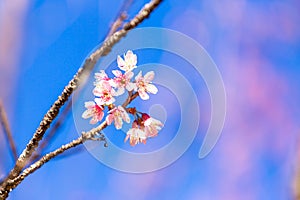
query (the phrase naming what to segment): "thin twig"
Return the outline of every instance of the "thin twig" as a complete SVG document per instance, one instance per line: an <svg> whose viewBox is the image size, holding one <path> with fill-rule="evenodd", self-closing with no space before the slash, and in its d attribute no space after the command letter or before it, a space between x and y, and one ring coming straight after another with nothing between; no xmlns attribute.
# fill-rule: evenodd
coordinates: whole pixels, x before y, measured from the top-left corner
<svg viewBox="0 0 300 200"><path fill-rule="evenodd" d="M34 172L46 163L59 155L72 148L76 147L86 141L89 140L103 141L105 142L104 146L108 146L105 138L103 134L100 134L100 137L96 137L94 136L99 135L100 132L107 127L107 122L103 121L100 125L95 128L94 128L87 132L82 132L81 136L67 144L63 145L59 148L45 155L37 161L24 170L21 174L12 180L9 180L6 189L10 191L12 190L20 184L26 177ZM137 92L129 96L128 96L128 97L122 105L125 108L138 96L138 92Z"/></svg>
<svg viewBox="0 0 300 200"><path fill-rule="evenodd" d="M38 169L50 160L61 154L67 150L71 148L73 148L81 144L87 139L87 135L92 135L97 133L107 126L106 122L104 121L101 125L96 128L91 130L91 131L83 133L80 137L76 139L69 143L62 146L56 150L47 154L24 170L20 175L11 181L10 180L7 187L11 190L18 186L25 178L26 177Z"/></svg>
<svg viewBox="0 0 300 200"><path fill-rule="evenodd" d="M128 31L134 28L150 15L150 14L163 0L152 0L144 6L141 10L129 23L125 24L123 28L115 33L111 36L106 39L101 47L97 49L85 60L84 64L78 71L73 78L69 83L64 89L62 93L54 103L45 115L39 126L31 139L17 160L16 164L7 177L0 186L0 199L5 199L8 195L11 190L8 183L12 182L21 172L24 167L37 147L40 141L43 137L46 131L49 127L58 114L60 109L63 105L68 99L73 92L84 79L88 76L100 57L102 57L108 54L113 46L122 38L126 35ZM86 69L87 73L83 73L83 69Z"/></svg>
<svg viewBox="0 0 300 200"><path fill-rule="evenodd" d="M18 158L17 151L16 147L12 134L9 124L6 112L5 111L4 106L1 100L0 101L0 122L3 128L3 131L8 141L11 153L15 163Z"/></svg>
<svg viewBox="0 0 300 200"><path fill-rule="evenodd" d="M300 177L299 170L300 172L299 168L298 170L299 166L297 166L297 171L294 178L292 188L293 186L293 198L296 200L300 200Z"/></svg>
<svg viewBox="0 0 300 200"><path fill-rule="evenodd" d="M122 107L126 108L128 104L129 105L138 95L139 97L139 93L137 92L133 93L135 94L129 93L130 94L123 104L122 103Z"/></svg>
<svg viewBox="0 0 300 200"><path fill-rule="evenodd" d="M292 198L290 199L299 200L300 200L300 148L297 148L296 150L294 164L293 177L291 187ZM296 144L299 144L296 146L299 146L300 142L300 138L297 138Z"/></svg>
<svg viewBox="0 0 300 200"><path fill-rule="evenodd" d="M59 156L55 157L57 158L52 159L54 162L54 160L56 161L68 158L70 157L80 155L78 154L86 152L86 148L83 146L78 146L75 148L71 149L68 151L64 153Z"/></svg>
<svg viewBox="0 0 300 200"><path fill-rule="evenodd" d="M112 25L110 31L108 33L106 38L110 36L117 31L118 28L120 28L123 22L127 17L127 15L124 11L124 13L121 13L121 14L117 19Z"/></svg>
<svg viewBox="0 0 300 200"><path fill-rule="evenodd" d="M133 2L133 0L124 0L122 5L117 15L117 16L111 26L107 34L105 39L106 39L114 33L121 27L123 22L127 17L127 11Z"/></svg>
<svg viewBox="0 0 300 200"><path fill-rule="evenodd" d="M28 163L30 163L34 161L40 157L42 153L42 152L50 143L55 135L59 130L60 129L63 122L64 122L68 115L72 107L72 99L68 101L64 109L57 119L58 120L54 122L52 127L49 130L49 132L42 141L41 143L34 154L33 154Z"/></svg>

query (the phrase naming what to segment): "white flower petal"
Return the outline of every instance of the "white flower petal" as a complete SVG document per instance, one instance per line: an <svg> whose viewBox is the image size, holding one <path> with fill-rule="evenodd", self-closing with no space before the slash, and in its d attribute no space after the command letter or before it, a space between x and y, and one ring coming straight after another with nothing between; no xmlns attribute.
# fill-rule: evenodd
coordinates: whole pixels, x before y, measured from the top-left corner
<svg viewBox="0 0 300 200"><path fill-rule="evenodd" d="M113 79L111 79L108 81L111 86L113 87L117 87L118 83Z"/></svg>
<svg viewBox="0 0 300 200"><path fill-rule="evenodd" d="M135 78L136 82L137 81L141 78L142 78L142 72L140 71Z"/></svg>
<svg viewBox="0 0 300 200"><path fill-rule="evenodd" d="M158 91L157 87L155 85L151 84L147 84L146 86L146 90L151 93L154 94L156 94Z"/></svg>
<svg viewBox="0 0 300 200"><path fill-rule="evenodd" d="M127 134L124 140L125 143L130 137L130 133L129 135L127 131Z"/></svg>
<svg viewBox="0 0 300 200"><path fill-rule="evenodd" d="M142 139L146 139L147 137L146 138L146 133L143 131L139 129L136 130L136 131L139 138Z"/></svg>
<svg viewBox="0 0 300 200"><path fill-rule="evenodd" d="M94 117L90 120L90 124L96 124L98 122L96 118Z"/></svg>
<svg viewBox="0 0 300 200"><path fill-rule="evenodd" d="M94 100L97 104L97 105L101 106L99 105L103 105L106 103L102 100L104 99L99 98L95 98Z"/></svg>
<svg viewBox="0 0 300 200"><path fill-rule="evenodd" d="M156 126L158 126L156 127L160 129L158 130L162 129L160 128L164 126L162 122L154 118L150 118L152 119L152 123Z"/></svg>
<svg viewBox="0 0 300 200"><path fill-rule="evenodd" d="M154 78L155 74L154 71L149 71L151 72L146 73L144 77L146 83L147 82L151 82Z"/></svg>
<svg viewBox="0 0 300 200"><path fill-rule="evenodd" d="M115 102L115 98L111 97L108 101L104 102L104 104L113 104L111 103Z"/></svg>
<svg viewBox="0 0 300 200"><path fill-rule="evenodd" d="M136 84L129 82L128 84L127 82L126 89L129 91L131 91L135 89L136 88Z"/></svg>
<svg viewBox="0 0 300 200"><path fill-rule="evenodd" d="M93 90L93 94L96 96L101 96L102 95L102 91L101 88L97 87L96 86Z"/></svg>
<svg viewBox="0 0 300 200"><path fill-rule="evenodd" d="M122 108L124 107L120 105L116 108L121 112L126 112L124 108Z"/></svg>
<svg viewBox="0 0 300 200"><path fill-rule="evenodd" d="M124 114L123 119L126 123L130 123L130 119L128 114L126 114L128 113Z"/></svg>
<svg viewBox="0 0 300 200"><path fill-rule="evenodd" d="M104 70L100 70L100 73L95 73L94 77L95 77L96 80L100 81L104 79L108 78L108 77Z"/></svg>
<svg viewBox="0 0 300 200"><path fill-rule="evenodd" d="M118 128L118 130L122 128L122 124L123 124L121 117L115 117L115 121L114 119L115 123L114 123L117 130Z"/></svg>
<svg viewBox="0 0 300 200"><path fill-rule="evenodd" d="M140 99L147 100L149 99L149 95L143 90L138 90L139 96L142 98Z"/></svg>
<svg viewBox="0 0 300 200"><path fill-rule="evenodd" d="M131 65L134 66L137 64L137 58L136 54L135 54L130 50L128 50L124 57L125 57L125 62L126 62Z"/></svg>
<svg viewBox="0 0 300 200"><path fill-rule="evenodd" d="M125 122L129 123L130 121L130 119L127 112L126 111L122 106L118 106L117 108L118 108L120 115Z"/></svg>
<svg viewBox="0 0 300 200"><path fill-rule="evenodd" d="M106 118L106 121L109 126L113 121L114 119L113 114L109 114Z"/></svg>
<svg viewBox="0 0 300 200"><path fill-rule="evenodd" d="M93 108L95 106L95 102L91 101L87 101L89 102L85 102L85 107L89 109Z"/></svg>
<svg viewBox="0 0 300 200"><path fill-rule="evenodd" d="M117 77L122 76L122 72L118 70L112 70L112 73Z"/></svg>
<svg viewBox="0 0 300 200"><path fill-rule="evenodd" d="M122 117L125 122L130 123L130 119L128 113L126 111L122 113Z"/></svg>
<svg viewBox="0 0 300 200"><path fill-rule="evenodd" d="M159 130L152 126L153 127L149 127L152 128L149 130L151 130L149 134L148 133L148 137L154 137L158 135L158 132Z"/></svg>
<svg viewBox="0 0 300 200"><path fill-rule="evenodd" d="M144 125L147 126L149 126L152 122L153 117L152 119L151 117L149 118L148 119L144 121Z"/></svg>
<svg viewBox="0 0 300 200"><path fill-rule="evenodd" d="M129 71L125 73L125 77L130 80L134 75L135 74L131 71Z"/></svg>
<svg viewBox="0 0 300 200"><path fill-rule="evenodd" d="M101 121L102 120L104 116L104 112L103 111L99 113L96 113L98 114L94 117L96 117L97 121Z"/></svg>
<svg viewBox="0 0 300 200"><path fill-rule="evenodd" d="M129 138L130 140L130 145L133 146L134 146L140 142L145 143L146 143L146 139L147 139L146 133L142 130L137 128L131 128L127 133L127 135L124 141L126 142Z"/></svg>
<svg viewBox="0 0 300 200"><path fill-rule="evenodd" d="M89 110L85 110L82 115L82 118L86 119L92 117L93 115L93 110L87 109Z"/></svg>
<svg viewBox="0 0 300 200"><path fill-rule="evenodd" d="M107 81L103 81L102 84L102 89L105 90L110 91L111 90L111 86L109 82Z"/></svg>
<svg viewBox="0 0 300 200"><path fill-rule="evenodd" d="M112 93L114 97L115 96L119 96L123 94L124 94L125 90L124 87L119 87L118 90Z"/></svg>
<svg viewBox="0 0 300 200"><path fill-rule="evenodd" d="M117 57L117 61L118 67L122 70L124 69L122 69L126 64L126 62L119 56Z"/></svg>
<svg viewBox="0 0 300 200"><path fill-rule="evenodd" d="M128 130L127 133L128 136L133 135L134 128L132 128Z"/></svg>

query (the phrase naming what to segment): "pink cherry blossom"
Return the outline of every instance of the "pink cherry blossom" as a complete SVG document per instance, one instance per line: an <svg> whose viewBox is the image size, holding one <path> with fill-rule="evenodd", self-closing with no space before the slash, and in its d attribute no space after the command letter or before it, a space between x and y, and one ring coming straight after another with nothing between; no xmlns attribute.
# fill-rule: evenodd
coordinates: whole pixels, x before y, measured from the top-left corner
<svg viewBox="0 0 300 200"><path fill-rule="evenodd" d="M117 129L121 129L123 124L123 120L128 123L130 122L130 119L127 113L123 107L122 106L118 106L109 111L109 115L106 117L106 121L109 126L114 120L114 124L116 128Z"/></svg>
<svg viewBox="0 0 300 200"><path fill-rule="evenodd" d="M144 130L146 134L147 137L153 137L157 136L158 132L163 126L163 124L158 120L151 117L149 118L148 119L144 121Z"/></svg>
<svg viewBox="0 0 300 200"><path fill-rule="evenodd" d="M84 111L82 115L82 118L87 119L91 117L93 118L90 120L90 124L94 124L98 122L99 121L101 121L104 115L103 109L105 109L101 106L98 106L95 102L91 101L87 101L89 102L85 102L85 107L88 109Z"/></svg>
<svg viewBox="0 0 300 200"><path fill-rule="evenodd" d="M132 128L128 130L125 140L125 142L129 139L130 145L134 146L139 143L146 143L147 139L153 137L157 136L163 125L160 121L149 116L148 114L139 112L134 108L126 108L119 105L114 105L115 97L123 94L127 90L129 95L128 98L136 97L137 93L143 100L149 99L149 93L155 94L159 91L156 86L151 83L155 75L153 71L148 72L143 77L141 70L137 75L134 81L131 81L134 75L132 70L136 68L137 60L137 55L132 52L133 51L128 50L122 59L121 55L117 57L117 63L120 70L111 70L114 76L113 78L109 78L105 71L101 70L95 74L94 88L93 93L95 97L94 101L85 102L85 107L87 108L82 115L83 119L92 118L89 123L94 124L103 119L104 115L103 111L106 105L110 109L105 120L108 126L114 123L114 125L118 130L122 128L124 121L129 124L130 120L128 113L132 114L136 118L132 124Z"/></svg>
<svg viewBox="0 0 300 200"><path fill-rule="evenodd" d="M115 92L111 86L109 82L105 81L104 81L99 84L97 84L93 91L93 94L96 96L95 101L98 105L107 105L112 104L115 100L112 94L115 93Z"/></svg>
<svg viewBox="0 0 300 200"><path fill-rule="evenodd" d="M159 91L158 90L155 85L151 84L152 79L153 81L154 75L155 75L153 71L147 72L143 78L141 70L138 75L135 78L136 82L136 86L135 91L136 89L138 93L141 98L141 99L145 100L149 99L149 95L146 93L150 93L155 94Z"/></svg>
<svg viewBox="0 0 300 200"><path fill-rule="evenodd" d="M112 73L116 76L114 77L116 78L112 79L111 85L117 89L116 93L112 94L115 96L118 96L123 94L125 91L125 87L128 91L132 91L134 89L135 85L134 83L130 82L130 81L134 74L133 72L129 71L124 74L122 74L122 72L118 70L113 70Z"/></svg>
<svg viewBox="0 0 300 200"><path fill-rule="evenodd" d="M125 143L129 138L130 140L130 145L134 146L140 142L146 144L146 140L149 138L157 136L158 132L163 126L163 124L158 120L151 117L147 114L146 113L142 113L142 117L139 117L138 119L133 122L132 127L127 133L127 135L125 139Z"/></svg>
<svg viewBox="0 0 300 200"><path fill-rule="evenodd" d="M125 55L124 56L124 60L122 57L118 56L117 59L118 67L122 70L126 72L128 72L132 70L138 66L136 66L137 62L137 58L136 54L135 54L130 50L129 49Z"/></svg>
<svg viewBox="0 0 300 200"><path fill-rule="evenodd" d="M104 70L100 70L100 72L95 73L94 78L95 76L95 83L94 83L95 85L99 84L103 81L110 81L110 79L107 74L106 74Z"/></svg>
<svg viewBox="0 0 300 200"><path fill-rule="evenodd" d="M134 121L132 125L132 127L127 133L127 135L124 141L125 143L129 138L130 145L133 146L134 146L140 142L146 144L146 138L147 140L146 134L143 130L139 128L136 121Z"/></svg>

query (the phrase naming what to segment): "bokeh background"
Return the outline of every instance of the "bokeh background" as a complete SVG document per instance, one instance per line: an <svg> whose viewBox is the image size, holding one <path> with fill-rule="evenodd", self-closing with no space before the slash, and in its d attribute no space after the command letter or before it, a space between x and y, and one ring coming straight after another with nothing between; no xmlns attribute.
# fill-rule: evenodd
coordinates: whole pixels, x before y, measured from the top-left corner
<svg viewBox="0 0 300 200"><path fill-rule="evenodd" d="M198 152L208 125L210 114L209 96L201 77L196 80L192 78L191 83L197 93L201 112L200 128L196 138L186 153L169 167L148 174L130 174L117 171L103 165L86 151L55 159L30 176L10 194L10 199L181 199L293 199L296 172L299 154L300 112L299 108L300 92L298 88L300 81L300 3L296 0L271 1L229 0L218 1L206 0L173 1L167 0L139 27L164 27L179 31L193 38L205 48L217 65L223 77L227 94L227 118L222 135L213 151L203 160L198 160ZM5 106L19 154L37 127L42 117L92 49L103 40L123 1L69 0L0 0L0 96ZM71 114L48 150L50 150L78 136ZM4 177L14 164L5 139L1 131L0 138L0 178ZM133 16L146 1L135 1L128 12L129 16ZM164 56L158 58L150 54L146 61L154 61L172 65ZM183 72L188 77L194 74L187 69ZM155 145L159 137L149 143ZM175 135L171 131L163 134ZM176 118L171 121L176 125Z"/></svg>

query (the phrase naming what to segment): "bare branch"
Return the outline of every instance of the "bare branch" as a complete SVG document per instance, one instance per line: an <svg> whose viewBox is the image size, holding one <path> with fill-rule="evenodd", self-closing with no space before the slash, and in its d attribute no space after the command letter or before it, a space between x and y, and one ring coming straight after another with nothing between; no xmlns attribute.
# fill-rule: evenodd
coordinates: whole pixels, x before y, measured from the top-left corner
<svg viewBox="0 0 300 200"><path fill-rule="evenodd" d="M56 150L47 154L24 170L20 175L11 181L8 182L8 186L9 190L13 189L17 186L29 175L38 169L50 160L61 154L71 148L73 148L81 144L85 141L90 139L95 135L105 128L108 124L104 121L102 124L88 132L83 132L81 136L78 138L69 143L62 146Z"/></svg>
<svg viewBox="0 0 300 200"><path fill-rule="evenodd" d="M114 22L111 26L111 27L108 33L106 38L110 36L117 31L117 29L121 27L123 22L127 17L127 15L124 11L123 13L121 13L119 17Z"/></svg>
<svg viewBox="0 0 300 200"><path fill-rule="evenodd" d="M55 161L54 160L56 161L68 158L74 156L76 156L82 153L86 152L86 148L85 147L81 145L82 146L78 146L75 148L70 149L62 154L58 156L51 160Z"/></svg>
<svg viewBox="0 0 300 200"><path fill-rule="evenodd" d="M139 97L139 94L140 93L136 92L133 94L130 92L128 97L122 105L122 107L126 108L138 95Z"/></svg>
<svg viewBox="0 0 300 200"><path fill-rule="evenodd" d="M295 200L300 200L300 176L299 171L300 171L298 168L294 178L292 186L293 190L292 193L293 191L293 196ZM299 167L300 166L296 167L299 168Z"/></svg>
<svg viewBox="0 0 300 200"><path fill-rule="evenodd" d="M64 109L57 120L58 121L55 121L49 130L49 133L45 137L39 146L30 159L29 163L33 162L41 156L42 152L50 143L53 138L60 128L63 122L64 122L68 115L72 107L72 99L68 101Z"/></svg>
<svg viewBox="0 0 300 200"><path fill-rule="evenodd" d="M122 5L113 24L111 26L106 36L106 38L107 38L117 31L122 25L123 21L127 18L127 11L131 5L133 1L134 0L124 0Z"/></svg>
<svg viewBox="0 0 300 200"><path fill-rule="evenodd" d="M0 101L0 122L3 128L3 131L9 143L10 150L12 154L12 156L15 162L18 158L16 146L13 138L12 134L7 117L7 115L5 111L4 106L1 100Z"/></svg>
<svg viewBox="0 0 300 200"><path fill-rule="evenodd" d="M292 181L290 186L291 186L292 199L296 200L300 200L300 148L297 148L297 153L296 151L295 156L293 170L293 176ZM299 147L300 142L299 137L296 142L297 143Z"/></svg>

